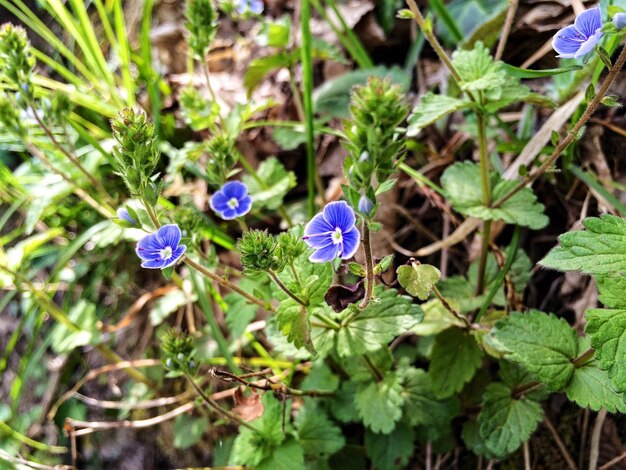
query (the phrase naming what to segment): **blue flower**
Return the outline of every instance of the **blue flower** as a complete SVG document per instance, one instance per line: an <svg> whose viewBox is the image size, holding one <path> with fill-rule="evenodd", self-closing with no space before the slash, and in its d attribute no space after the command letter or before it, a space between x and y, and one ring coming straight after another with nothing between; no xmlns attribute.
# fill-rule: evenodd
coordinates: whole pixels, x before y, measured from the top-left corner
<svg viewBox="0 0 626 470"><path fill-rule="evenodd" d="M601 15L600 8L596 7L585 11L576 17L574 25L568 26L558 31L554 37L552 45L560 58L579 58L592 51L595 46L603 36Z"/></svg>
<svg viewBox="0 0 626 470"><path fill-rule="evenodd" d="M210 198L210 207L215 212L224 220L231 220L244 215L250 211L252 204L252 199L248 194L248 189L246 185L238 181L233 181L225 184Z"/></svg>
<svg viewBox="0 0 626 470"><path fill-rule="evenodd" d="M243 14L249 11L255 14L261 14L264 8L264 4L262 0L236 0L235 3L237 12L240 14Z"/></svg>
<svg viewBox="0 0 626 470"><path fill-rule="evenodd" d="M139 257L144 261L140 266L151 269L163 269L173 265L178 261L186 250L186 245L179 245L181 238L181 231L177 224L169 224L159 228L157 232L145 236L137 243L136 252Z"/></svg>
<svg viewBox="0 0 626 470"><path fill-rule="evenodd" d="M125 208L121 207L117 209L117 214L118 218L125 221L130 223L132 226L137 225L137 223L134 218L130 215L128 210Z"/></svg>
<svg viewBox="0 0 626 470"><path fill-rule="evenodd" d="M358 211L367 216L369 216L372 211L374 207L374 204L364 193L360 198L358 202Z"/></svg>
<svg viewBox="0 0 626 470"><path fill-rule="evenodd" d="M315 215L305 228L303 239L308 246L317 250L309 257L309 261L320 263L334 260L338 256L343 259L349 259L354 255L358 248L360 240L360 232L355 225L356 219L354 212L345 201L330 202L324 207L323 212Z"/></svg>

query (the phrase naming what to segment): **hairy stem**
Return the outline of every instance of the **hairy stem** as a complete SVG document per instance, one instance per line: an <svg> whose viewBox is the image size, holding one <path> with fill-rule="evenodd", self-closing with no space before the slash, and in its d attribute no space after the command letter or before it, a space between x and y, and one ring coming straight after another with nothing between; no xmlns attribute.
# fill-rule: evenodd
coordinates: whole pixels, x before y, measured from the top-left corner
<svg viewBox="0 0 626 470"><path fill-rule="evenodd" d="M362 309L366 308L372 298L374 283L374 272L370 236L370 230L367 221L363 220L363 236L362 245L365 258L366 278L365 277L366 290L365 297L359 307Z"/></svg>
<svg viewBox="0 0 626 470"><path fill-rule="evenodd" d="M285 292L288 296L304 307L308 307L308 303L305 302L288 288L280 279L275 272L270 270L268 272L273 281L277 284L279 288Z"/></svg>
<svg viewBox="0 0 626 470"><path fill-rule="evenodd" d="M466 329L473 329L470 323L466 317L462 315L453 308L442 295L438 289L434 285L432 291L440 301L445 308L455 317L464 323Z"/></svg>
<svg viewBox="0 0 626 470"><path fill-rule="evenodd" d="M483 206L489 207L492 201L489 172L490 172L489 158L487 149L486 132L486 122L484 114L478 111L477 115L479 153L480 176L482 192ZM491 221L486 219L483 223L482 244L478 271L476 293L477 296L482 295L484 288L484 279L490 240L490 235Z"/></svg>

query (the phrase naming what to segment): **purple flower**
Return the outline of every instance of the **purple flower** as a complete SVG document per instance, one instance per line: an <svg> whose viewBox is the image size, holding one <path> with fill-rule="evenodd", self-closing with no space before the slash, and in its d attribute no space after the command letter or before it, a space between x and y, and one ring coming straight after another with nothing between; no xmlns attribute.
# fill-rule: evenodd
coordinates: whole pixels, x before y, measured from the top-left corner
<svg viewBox="0 0 626 470"><path fill-rule="evenodd" d="M144 237L137 243L136 252L139 257L144 261L140 266L151 269L163 269L173 265L178 261L186 250L186 245L179 245L181 238L181 231L177 224L170 224L160 227L156 233L149 234Z"/></svg>
<svg viewBox="0 0 626 470"><path fill-rule="evenodd" d="M338 256L343 259L350 259L357 250L360 240L360 233L355 225L356 219L354 212L345 201L330 202L324 207L323 212L315 215L305 228L303 239L308 246L317 250L309 257L309 261L320 263L334 260Z"/></svg>
<svg viewBox="0 0 626 470"><path fill-rule="evenodd" d="M224 220L231 220L244 215L250 211L252 204L252 199L248 194L248 189L246 185L238 181L232 181L223 185L210 199L210 207L215 212Z"/></svg>
<svg viewBox="0 0 626 470"><path fill-rule="evenodd" d="M576 17L574 25L568 26L558 31L554 37L552 45L560 58L579 58L592 51L595 46L603 36L601 15L600 8L596 7L585 11Z"/></svg>
<svg viewBox="0 0 626 470"><path fill-rule="evenodd" d="M137 225L137 223L134 219L129 213L129 211L125 208L121 207L117 209L117 215L119 219L128 222L132 225Z"/></svg>
<svg viewBox="0 0 626 470"><path fill-rule="evenodd" d="M264 4L262 0L235 0L236 9L239 14L243 14L249 11L255 14L261 14L264 8Z"/></svg>

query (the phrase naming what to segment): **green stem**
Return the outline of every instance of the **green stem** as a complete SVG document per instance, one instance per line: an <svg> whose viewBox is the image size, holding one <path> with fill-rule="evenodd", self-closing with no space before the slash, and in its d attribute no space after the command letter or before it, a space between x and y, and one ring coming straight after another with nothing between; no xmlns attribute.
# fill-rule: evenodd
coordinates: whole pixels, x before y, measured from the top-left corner
<svg viewBox="0 0 626 470"><path fill-rule="evenodd" d="M300 130L304 130L304 123L297 121L287 121L265 120L259 120L257 121L250 121L242 125L242 129L252 129L262 127L285 127ZM316 127L316 130L320 133L331 135L341 138L345 138L345 134L339 130L333 129L329 127Z"/></svg>
<svg viewBox="0 0 626 470"><path fill-rule="evenodd" d="M302 285L301 281L294 264L293 259L291 259L288 264L292 273L297 284L301 289Z"/></svg>
<svg viewBox="0 0 626 470"><path fill-rule="evenodd" d="M272 279L278 286L282 290L291 298L304 307L308 307L308 304L305 302L288 288L278 277L275 272L270 270L268 273Z"/></svg>
<svg viewBox="0 0 626 470"><path fill-rule="evenodd" d="M213 273L203 266L197 263L188 257L184 257L184 261L185 263L210 279L227 288L241 295L248 300L253 303L273 313L274 309L269 303L255 297L243 290L235 284L230 281L219 276Z"/></svg>
<svg viewBox="0 0 626 470"><path fill-rule="evenodd" d="M358 60L360 68L373 68L374 64L367 52L351 27L346 22L338 8L334 0L327 0L327 3L335 14L340 23L359 58Z"/></svg>
<svg viewBox="0 0 626 470"><path fill-rule="evenodd" d="M494 202L495 203L491 206L495 208L499 207L552 167L556 161L564 151L576 138L579 132L596 110L624 64L626 61L626 48L623 48L617 60L609 72L601 86L592 100L588 105L586 109L579 119L566 136L557 146L549 158L545 160L541 166L531 173L521 181L514 188L501 198Z"/></svg>
<svg viewBox="0 0 626 470"><path fill-rule="evenodd" d="M203 57L203 62L202 67L205 78L207 88L209 92L214 103L219 106L215 93L210 82L210 73L209 68L208 61L205 54ZM225 123L220 111L218 113L218 118L221 125L223 129L226 129Z"/></svg>
<svg viewBox="0 0 626 470"><path fill-rule="evenodd" d="M245 427L254 432L259 433L257 429L248 423L244 421L237 415L221 407L218 403L205 393L202 389L188 373L185 373L185 376L191 384L194 389L207 405L215 411L219 413L240 425Z"/></svg>
<svg viewBox="0 0 626 470"><path fill-rule="evenodd" d="M511 243L507 251L504 265L498 274L477 315L473 322L478 323L486 312L488 308L501 286L507 273L508 273L514 261L519 245L521 230L519 226L516 226L512 238Z"/></svg>
<svg viewBox="0 0 626 470"><path fill-rule="evenodd" d="M36 441L16 431L3 421L0 421L0 433L9 436L19 442L33 448L41 451L48 452L56 454L63 454L68 453L69 449L65 447L50 445Z"/></svg>
<svg viewBox="0 0 626 470"><path fill-rule="evenodd" d="M490 169L486 135L486 121L483 113L479 111L476 115L477 119L478 135L479 153L480 175L483 205L488 208L492 202L490 182ZM482 295L484 288L484 279L490 240L490 236L491 220L484 220L483 225L482 242L477 281L476 296Z"/></svg>
<svg viewBox="0 0 626 470"><path fill-rule="evenodd" d="M595 353L595 349L594 348L590 348L577 357L571 360L571 363L577 368L581 367L593 358Z"/></svg>
<svg viewBox="0 0 626 470"><path fill-rule="evenodd" d="M464 323L466 329L470 330L472 327L470 323L466 317L462 315L453 308L447 301L436 287L437 286L433 286L433 292L445 308L455 317L459 320Z"/></svg>
<svg viewBox="0 0 626 470"><path fill-rule="evenodd" d="M366 274L365 280L366 288L366 292L363 301L359 306L362 309L366 308L370 301L373 295L374 279L374 273L370 237L370 232L367 221L363 219L363 238L362 243L365 260Z"/></svg>
<svg viewBox="0 0 626 470"><path fill-rule="evenodd" d="M153 207L146 201L148 200L143 199L142 201L145 208L148 214L150 219L158 230L161 226L155 211Z"/></svg>
<svg viewBox="0 0 626 470"><path fill-rule="evenodd" d="M319 318L324 324L332 329L337 331L341 328L339 324L325 315L319 311L318 311L313 314L313 316Z"/></svg>
<svg viewBox="0 0 626 470"><path fill-rule="evenodd" d="M315 215L316 173L315 151L314 144L314 123L312 95L313 89L312 39L310 28L311 13L310 0L302 0L300 17L301 21L301 34L302 40L301 51L303 95L303 104L305 116L306 147L307 157L307 189L308 193L307 206L309 219Z"/></svg>

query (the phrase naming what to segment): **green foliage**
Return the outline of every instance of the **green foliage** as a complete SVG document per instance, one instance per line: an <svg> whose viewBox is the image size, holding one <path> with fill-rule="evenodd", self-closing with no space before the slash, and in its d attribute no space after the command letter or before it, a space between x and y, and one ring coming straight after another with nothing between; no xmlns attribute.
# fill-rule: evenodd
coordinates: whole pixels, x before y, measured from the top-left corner
<svg viewBox="0 0 626 470"><path fill-rule="evenodd" d="M255 175L244 175L243 180L248 187L249 193L253 200L255 208L261 209L276 210L282 206L284 198L288 191L296 186L296 177L294 173L286 170L281 162L276 157L270 157L262 162L259 166Z"/></svg>
<svg viewBox="0 0 626 470"><path fill-rule="evenodd" d="M81 300L69 310L67 317L78 329L74 332L66 326L60 323L53 328L50 334L51 343L53 350L57 353L67 353L81 346L98 344L101 339L101 334L97 327L96 306L84 300Z"/></svg>
<svg viewBox="0 0 626 470"><path fill-rule="evenodd" d="M219 107L216 103L212 103L206 100L194 86L187 86L181 90L179 97L180 104L182 113L186 123L195 131L199 131L213 127L219 114Z"/></svg>
<svg viewBox="0 0 626 470"><path fill-rule="evenodd" d="M601 368L608 371L609 376L614 387L620 392L626 392L626 366L622 359L626 353L626 310L620 309L593 309L586 312L587 323L586 332L591 337L591 346L596 349L595 356Z"/></svg>
<svg viewBox="0 0 626 470"><path fill-rule="evenodd" d="M205 142L204 147L209 157L207 163L206 172L210 182L217 187L222 186L229 178L234 173L233 168L235 165L239 154L236 148L236 143L235 139L228 135L224 134L217 134Z"/></svg>
<svg viewBox="0 0 626 470"><path fill-rule="evenodd" d="M559 245L551 250L546 257L539 262L541 266L562 271L580 271L586 274L599 275L608 275L626 271L626 252L623 248L626 244L626 220L606 213L598 218L594 217L587 218L583 222L585 230L570 232L559 236Z"/></svg>
<svg viewBox="0 0 626 470"><path fill-rule="evenodd" d="M305 456L325 463L329 457L343 448L345 444L345 439L340 428L329 419L323 411L311 404L311 402L307 402L305 407L299 411L294 423L298 436L298 441L302 447Z"/></svg>
<svg viewBox="0 0 626 470"><path fill-rule="evenodd" d="M424 128L451 113L460 110L470 107L471 103L470 100L455 98L430 92L421 97L420 101L413 110L408 120L407 135L408 137L416 136Z"/></svg>
<svg viewBox="0 0 626 470"><path fill-rule="evenodd" d="M478 417L480 437L484 440L485 447L497 457L503 457L517 450L532 434L541 420L543 415L540 404L527 397L517 398L511 395L511 391L507 386L497 383L493 383L488 386L483 398L483 405Z"/></svg>
<svg viewBox="0 0 626 470"><path fill-rule="evenodd" d="M540 229L547 225L548 219L544 214L544 206L540 204L531 189L525 188L520 191L496 208L486 207L483 203L481 187L476 182L480 180L480 169L478 165L470 162L463 162L454 164L447 168L442 177L442 185L446 196L456 211L465 215L479 218L485 220L502 220L508 223L524 226L534 229ZM492 199L496 201L507 194L511 189L517 185L516 181L502 179L496 172L490 172L490 183L492 188Z"/></svg>
<svg viewBox="0 0 626 470"><path fill-rule="evenodd" d="M173 444L176 449L185 449L190 447L197 443L202 437L209 427L209 420L205 417L191 417L187 415L180 415L175 418L173 427L174 437Z"/></svg>
<svg viewBox="0 0 626 470"><path fill-rule="evenodd" d="M471 380L475 372L482 364L483 354L473 336L457 328L449 328L436 336L432 350L429 371L436 397L442 399L450 396L462 390L464 384Z"/></svg>
<svg viewBox="0 0 626 470"><path fill-rule="evenodd" d="M244 272L251 274L256 274L270 271L279 272L283 270L287 261L279 255L279 243L277 237L270 235L267 231L255 230L251 230L243 233L242 238L237 242L236 249L239 253L241 257L241 262L244 268Z"/></svg>
<svg viewBox="0 0 626 470"><path fill-rule="evenodd" d="M431 291L441 277L440 271L435 266L424 264L418 264L413 262L410 266L406 265L398 267L397 272L398 283L411 295L417 297L421 300L427 300Z"/></svg>
<svg viewBox="0 0 626 470"><path fill-rule="evenodd" d="M402 387L398 375L392 373L388 373L380 380L372 382L364 386L360 386L356 393L354 398L359 415L365 426L375 433L388 434L394 429L396 423L402 416L402 406L404 402L402 394Z"/></svg>
<svg viewBox="0 0 626 470"><path fill-rule="evenodd" d="M405 468L414 451L414 447L415 433L411 426L400 420L390 433L385 434L372 432L368 428L365 433L365 446L375 468L380 469L394 469Z"/></svg>
<svg viewBox="0 0 626 470"><path fill-rule="evenodd" d="M494 329L488 335L495 347L505 352L505 357L521 365L552 390L561 390L565 388L571 379L574 372L574 365L571 361L576 357L578 347L575 332L564 319L535 310L524 313L514 312L506 318L497 322Z"/></svg>
<svg viewBox="0 0 626 470"><path fill-rule="evenodd" d="M24 93L32 97L32 91L30 88L31 74L35 64L35 60L32 54L26 31L22 28L9 23L5 23L0 28L0 77L14 86L19 88L21 93Z"/></svg>
<svg viewBox="0 0 626 470"><path fill-rule="evenodd" d="M195 57L199 60L204 60L206 54L216 34L218 14L213 0L187 0L185 15L187 20L186 27L189 34L188 40L188 44Z"/></svg>

